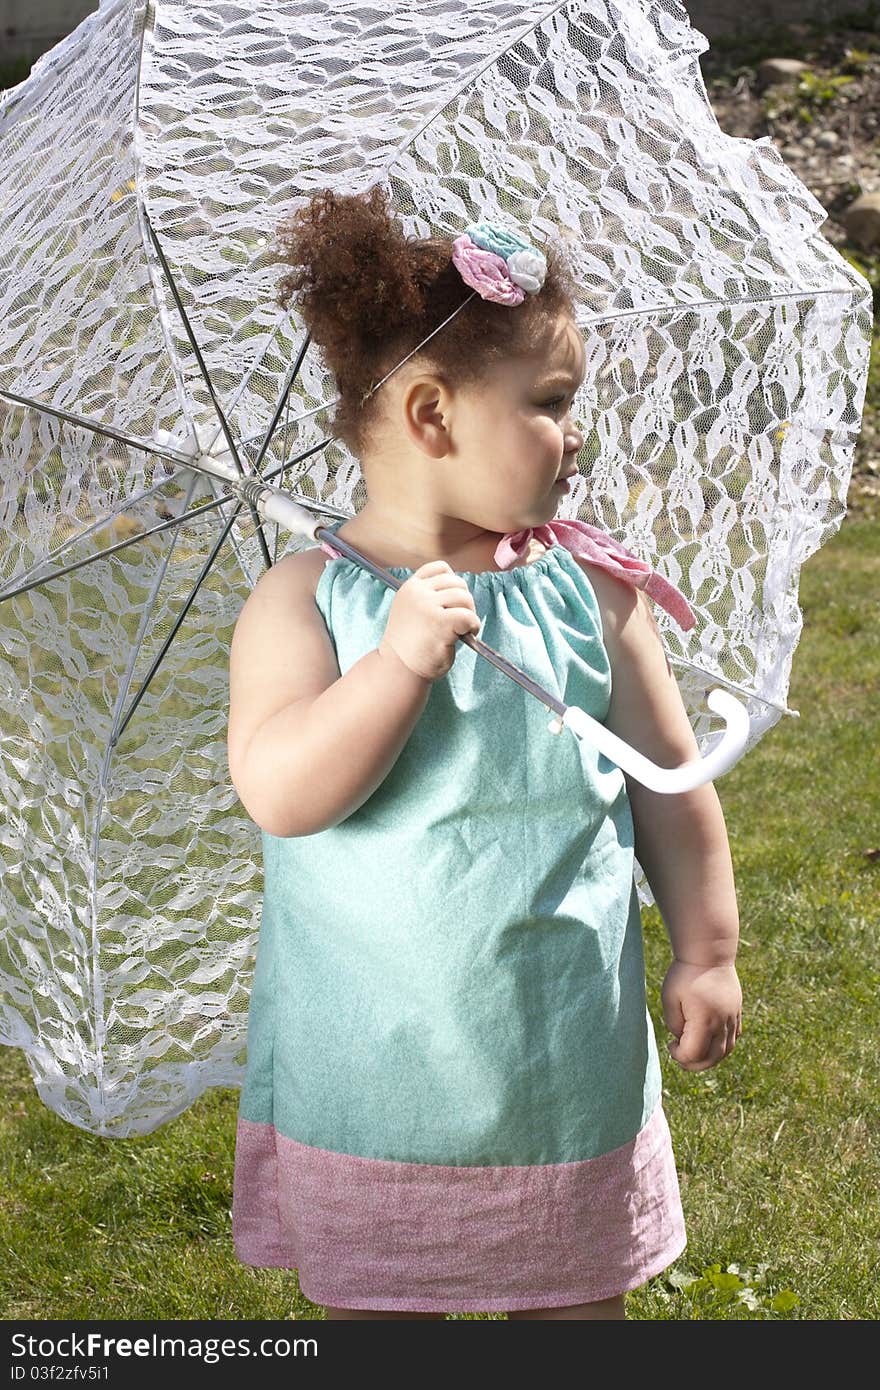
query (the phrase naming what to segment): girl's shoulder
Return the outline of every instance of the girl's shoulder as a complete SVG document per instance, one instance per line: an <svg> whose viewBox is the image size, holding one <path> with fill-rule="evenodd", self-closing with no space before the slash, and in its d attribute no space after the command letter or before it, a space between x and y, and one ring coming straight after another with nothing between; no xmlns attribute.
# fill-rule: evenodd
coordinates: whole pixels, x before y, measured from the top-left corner
<svg viewBox="0 0 880 1390"><path fill-rule="evenodd" d="M248 751L257 731L285 707L307 696L316 696L341 676L335 651L322 616L314 600L324 557L311 549L288 553L262 574L237 615L229 651L229 705L228 738L229 770L243 804L258 824L265 825L260 812L274 798L274 769L263 769L265 781L257 785L248 767Z"/></svg>
<svg viewBox="0 0 880 1390"><path fill-rule="evenodd" d="M581 557L576 557L589 577L595 593L603 628L603 639L612 673L612 694L605 725L627 743L663 766L672 766L700 755L672 666L667 658L653 610L652 601L639 589ZM653 795L636 782L627 778L630 798L653 805Z"/></svg>
<svg viewBox="0 0 880 1390"><path fill-rule="evenodd" d="M305 591L314 599L318 583L326 565L331 557L321 549L320 545L311 545L304 549L286 554L278 564L286 566L288 580L297 587L300 592Z"/></svg>
<svg viewBox="0 0 880 1390"><path fill-rule="evenodd" d="M310 612L310 602L315 600L319 581L329 557L317 546L310 546L303 549L286 553L261 575L250 594L245 606L264 607L270 603L281 603L291 611Z"/></svg>
<svg viewBox="0 0 880 1390"><path fill-rule="evenodd" d="M582 556L572 556L585 572L594 592L602 624L603 638L613 670L618 659L638 653L639 649L662 647L659 629L654 616L651 600L639 589L632 584L610 573L600 565Z"/></svg>

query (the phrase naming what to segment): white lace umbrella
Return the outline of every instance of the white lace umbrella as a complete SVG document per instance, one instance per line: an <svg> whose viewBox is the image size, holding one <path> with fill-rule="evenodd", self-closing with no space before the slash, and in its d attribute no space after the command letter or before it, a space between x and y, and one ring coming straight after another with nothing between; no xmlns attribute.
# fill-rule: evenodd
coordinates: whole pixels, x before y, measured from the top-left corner
<svg viewBox="0 0 880 1390"><path fill-rule="evenodd" d="M480 217L505 224L540 244L567 235L582 294L576 307L589 358L578 414L586 438L580 482L563 511L603 528L686 592L699 621L686 635L659 609L657 619L703 749L715 736L705 694L716 685L746 701L753 742L782 715L799 624L798 567L840 525L865 393L871 330L871 289L818 232L826 213L766 141L736 140L721 133L705 97L697 57L708 46L677 0L520 4L499 0L412 0L389 11L324 0L108 0L0 101L0 787L0 1037L24 1051L43 1102L77 1126L117 1137L151 1132L211 1086L240 1084L262 889L260 833L238 802L227 771L228 645L236 615L260 574L293 542L259 499L258 474L328 520L353 514L365 499L358 464L330 434L336 386L296 316L278 311L274 227L321 186L356 194L382 181L410 235L457 234Z"/></svg>

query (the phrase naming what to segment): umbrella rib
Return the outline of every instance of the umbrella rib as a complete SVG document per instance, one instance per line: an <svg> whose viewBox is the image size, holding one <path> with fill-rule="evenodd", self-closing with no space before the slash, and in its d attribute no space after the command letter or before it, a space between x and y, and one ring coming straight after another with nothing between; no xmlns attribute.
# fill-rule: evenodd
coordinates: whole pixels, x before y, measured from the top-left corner
<svg viewBox="0 0 880 1390"><path fill-rule="evenodd" d="M457 90L440 98L441 103L427 116L420 127L416 131L405 138L386 162L382 172L386 173L404 151L408 149L439 115L453 101L486 70L499 62L515 44L520 42L525 36L535 30L557 11L567 7L568 0L551 5L532 22L527 23L502 49L491 54L480 67L468 69Z"/></svg>
<svg viewBox="0 0 880 1390"><path fill-rule="evenodd" d="M844 294L855 295L857 288L848 284L821 289L806 289L724 301L712 300L694 301L689 303L661 304L642 306L589 316L583 322L590 325L611 322L636 315L647 315L660 316L664 314L687 313L704 308L733 309L754 304L761 305L777 302L793 302L813 299L830 294L837 295Z"/></svg>
<svg viewBox="0 0 880 1390"><path fill-rule="evenodd" d="M152 224L149 213L144 209L144 221L163 270L165 278L179 313L205 383L216 411L228 447L241 474L245 474L224 414L217 397L205 362L166 258Z"/></svg>
<svg viewBox="0 0 880 1390"><path fill-rule="evenodd" d="M225 494L135 535L123 539L101 550L12 589L0 591L0 603L75 571L100 559L113 554L128 546L137 544L157 533L185 523L231 500L234 494ZM261 481L268 482L325 446L331 440L325 439L304 453L273 468ZM350 513L322 506L322 510L334 516L350 519ZM64 547L88 534L82 532L64 542ZM108 524L109 518L95 524L92 529L99 529ZM136 499L141 500L157 490L161 484ZM312 499L301 498L308 505L313 505ZM297 500L294 493L289 496Z"/></svg>
<svg viewBox="0 0 880 1390"><path fill-rule="evenodd" d="M644 305L618 311L592 315L580 321L585 325L597 325L613 323L620 319L636 316L656 316L689 313L702 308L718 308L731 309L754 304L761 305L774 302L794 302L814 299L824 295L856 294L856 287L848 284L819 289L805 289L801 291L788 291L777 294L725 301L707 300L685 303ZM294 418L294 424L332 406L332 401L323 403L315 409ZM242 443L252 444L259 436L255 434L243 438ZM290 384L285 389L289 391Z"/></svg>
<svg viewBox="0 0 880 1390"><path fill-rule="evenodd" d="M145 47L147 26L152 29L156 18L156 8L150 7L148 3L142 16L142 26L140 26L140 41L138 49L138 66L135 78L135 125L138 129L140 125L140 77L143 71L143 51ZM232 413L247 384L268 351L268 347L281 325L285 317L289 317L289 313L280 315L263 349L253 362L252 367L236 393L229 407L229 413ZM174 280L171 276L171 272L165 263L164 271L167 278L185 326L188 330L189 341L193 343L193 348L199 358L199 350L196 345L195 337L189 327L189 322L175 289ZM145 223L150 235L156 244L160 261L164 261L164 257L153 230L153 226L143 198L138 196L138 215ZM221 421L220 429L211 441L209 449L213 449L218 434L224 430L224 415L215 401L214 403ZM227 438L240 473L242 473L242 464L227 432ZM214 395L213 389L206 367L202 366L202 370L213 399ZM263 551L268 563L268 551L267 546L263 546ZM165 341L171 351L171 344L165 334ZM135 172L138 167L138 157L135 156ZM175 353L170 353L173 358Z"/></svg>
<svg viewBox="0 0 880 1390"><path fill-rule="evenodd" d="M308 333L292 366L269 425L261 442L254 465L254 472L257 473L268 448L286 403L289 415L289 395L304 358L306 350L311 339L312 334Z"/></svg>
<svg viewBox="0 0 880 1390"><path fill-rule="evenodd" d="M282 456L286 455L288 446L290 406L290 396L288 393L286 404L285 416L284 433L282 444ZM277 559L279 531L276 527L276 534L275 553Z"/></svg>
<svg viewBox="0 0 880 1390"><path fill-rule="evenodd" d="M121 723L110 736L110 746L115 745L127 726L171 644L193 602L198 591L245 502L242 500L237 502L229 518L204 562L198 577L177 616L172 627L134 697ZM234 500L228 495L218 500L220 503Z"/></svg>
<svg viewBox="0 0 880 1390"><path fill-rule="evenodd" d="M109 437L126 445L157 456L179 465L190 466L192 461L184 454L158 447L148 441L140 440L86 417L48 405L35 399L18 395L4 389L0 389L0 397L51 415L61 420Z"/></svg>
<svg viewBox="0 0 880 1390"><path fill-rule="evenodd" d="M307 348L311 339L312 334L308 333L290 370L277 402L271 421L263 435L256 460L253 466L253 475L259 476L259 468L279 421L282 412L287 402L289 414L289 394L304 357ZM220 433L219 427L208 448L209 453ZM254 439L260 437L255 434Z"/></svg>
<svg viewBox="0 0 880 1390"><path fill-rule="evenodd" d="M442 98L440 105L428 115L419 129L407 137L394 151L385 164L383 172L387 171L401 155L437 117L441 111L484 71L500 60L513 46L538 27L550 16L558 10L566 7L568 0L552 4L535 20L525 25L501 50L490 55L482 66L475 71L471 67L455 92ZM263 360L273 337L278 331L283 321L292 317L289 308L283 317L279 320L261 352L255 359L248 374L248 380Z"/></svg>
<svg viewBox="0 0 880 1390"><path fill-rule="evenodd" d="M266 337L262 346L244 375L237 389L229 402L226 412L227 418L231 416L259 365L263 360L278 332L284 319L289 316L289 311L280 311L274 328Z"/></svg>
<svg viewBox="0 0 880 1390"><path fill-rule="evenodd" d="M216 507L223 499L216 499L204 506L194 509L135 536L93 553L81 560L43 576L39 579L13 590L0 591L0 602L36 586L45 583L112 553L126 545L134 543L157 531L197 515L210 507ZM44 562L63 553L69 546L84 539L93 532L102 529L113 521L121 513L114 513L96 520L83 530L71 534L46 556ZM136 495L125 500L124 507L128 510L157 493L170 482L174 482L177 475L173 475ZM25 577L38 567L36 563L17 577ZM299 460L291 460L284 468Z"/></svg>
<svg viewBox="0 0 880 1390"><path fill-rule="evenodd" d="M113 554L127 546L138 543L159 532L192 520L202 513L220 506L223 501L229 500L228 496L214 499L177 517L173 517L131 537L127 537L103 549L41 577L30 581L13 589L0 592L0 603L20 595L34 588L73 572L100 559ZM73 539L82 539L81 534Z"/></svg>
<svg viewBox="0 0 880 1390"><path fill-rule="evenodd" d="M776 710L781 714L798 717L797 712L775 701L764 698L742 683L735 681L704 666L679 656L667 653L668 658L671 663L699 673L713 681L719 681L728 689L736 691L745 698L755 700L765 706Z"/></svg>
<svg viewBox="0 0 880 1390"><path fill-rule="evenodd" d="M246 476L222 409L180 295L150 218L148 211L144 208L143 212L145 224L164 273L167 282L219 420L229 450L241 476ZM273 567L261 519L254 505L248 503L250 509L267 569Z"/></svg>
<svg viewBox="0 0 880 1390"><path fill-rule="evenodd" d="M65 421L101 434L186 468L190 474L195 470L216 482L217 475L207 469L199 467L191 457L178 452L160 448L122 433L90 419L11 392L0 390L0 396L18 404L33 408ZM84 560L55 571L33 582L0 594L0 601L17 595L71 571L117 550L122 546L117 544L88 557ZM125 506L129 507L151 495L175 479L175 474L138 495L136 499L127 499ZM89 529L101 529L110 518L95 522L93 527L68 538L55 553L60 553L70 544L88 534ZM141 539L165 528L168 522L150 529L135 539ZM263 539L262 523L252 504L248 504ZM273 563L268 555L268 549L264 545L264 553L270 568ZM185 514L190 517L205 509L200 508ZM221 496L213 505L220 505L227 497ZM285 467L300 460L291 460Z"/></svg>
<svg viewBox="0 0 880 1390"><path fill-rule="evenodd" d="M111 736L111 745L116 743L121 736L163 659L183 621L202 583L245 502L243 499L237 502L233 511L204 564L192 591L187 598L162 646L134 698L120 726ZM280 472L327 444L330 440L325 440L305 454L274 469L261 481L265 482ZM216 505L235 499L228 495L209 505Z"/></svg>

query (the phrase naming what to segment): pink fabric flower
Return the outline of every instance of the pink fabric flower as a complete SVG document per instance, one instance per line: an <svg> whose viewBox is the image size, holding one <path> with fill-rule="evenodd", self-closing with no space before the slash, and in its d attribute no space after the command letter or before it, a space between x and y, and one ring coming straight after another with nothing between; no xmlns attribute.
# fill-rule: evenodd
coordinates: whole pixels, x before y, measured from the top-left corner
<svg viewBox="0 0 880 1390"><path fill-rule="evenodd" d="M452 258L464 281L474 289L485 299L512 306L520 304L525 297L525 291L510 279L505 259L476 245L466 233L454 239Z"/></svg>

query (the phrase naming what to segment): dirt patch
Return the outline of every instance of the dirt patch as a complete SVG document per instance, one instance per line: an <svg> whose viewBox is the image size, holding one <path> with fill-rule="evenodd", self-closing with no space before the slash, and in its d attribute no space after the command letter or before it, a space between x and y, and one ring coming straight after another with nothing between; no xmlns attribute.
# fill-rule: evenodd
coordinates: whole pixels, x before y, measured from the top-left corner
<svg viewBox="0 0 880 1390"><path fill-rule="evenodd" d="M880 309L880 255L867 253L849 239L843 220L845 209L862 193L880 192L880 20L868 21L873 28L837 28L820 31L819 26L806 24L742 40L718 40L699 58L707 93L721 130L740 138L770 137L784 160L828 212L820 232L875 286L875 309ZM880 499L880 342L877 333L861 433L856 445L851 500L856 504ZM809 65L810 72L792 83L761 88L757 74L761 61L770 58L795 58Z"/></svg>
<svg viewBox="0 0 880 1390"><path fill-rule="evenodd" d="M880 35L859 30L840 30L835 33L789 43L783 50L738 58L734 47L702 55L701 64L711 104L722 130L731 135L756 139L768 134L787 163L830 214L821 231L838 248L845 247L868 263L873 259L849 241L839 215L860 193L880 191ZM809 64L812 75L803 82L758 90L757 68L762 57L794 57Z"/></svg>

